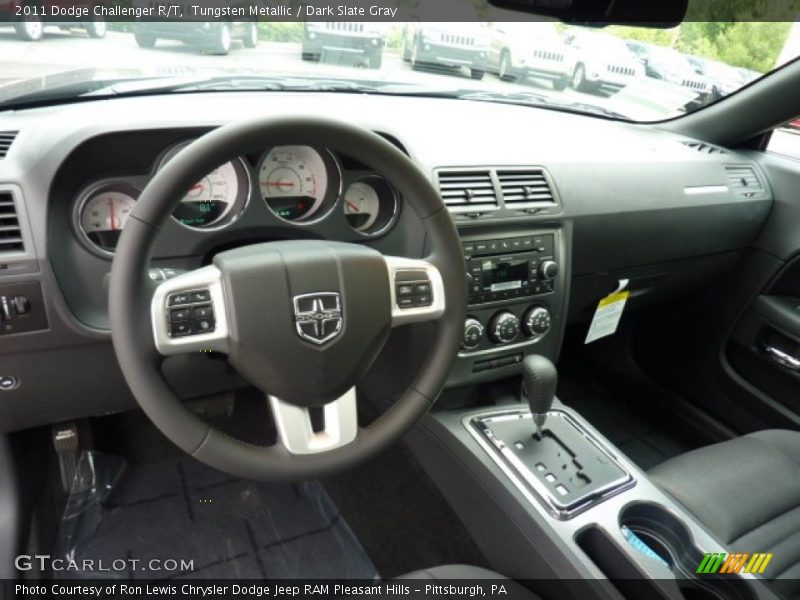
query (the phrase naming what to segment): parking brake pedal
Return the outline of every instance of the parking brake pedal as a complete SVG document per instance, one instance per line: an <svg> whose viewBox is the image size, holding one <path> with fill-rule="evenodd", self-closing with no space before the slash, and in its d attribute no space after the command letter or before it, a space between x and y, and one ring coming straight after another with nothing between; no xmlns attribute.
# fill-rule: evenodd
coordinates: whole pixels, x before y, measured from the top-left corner
<svg viewBox="0 0 800 600"><path fill-rule="evenodd" d="M77 425L73 422L67 422L53 426L53 441L54 447L58 456L62 486L65 492L70 492L78 466L79 452L79 439Z"/></svg>

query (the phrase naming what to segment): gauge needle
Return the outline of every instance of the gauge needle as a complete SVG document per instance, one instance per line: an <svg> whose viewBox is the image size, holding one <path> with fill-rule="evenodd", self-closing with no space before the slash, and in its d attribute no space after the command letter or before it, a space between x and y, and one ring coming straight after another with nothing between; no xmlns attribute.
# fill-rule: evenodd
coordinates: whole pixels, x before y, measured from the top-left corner
<svg viewBox="0 0 800 600"><path fill-rule="evenodd" d="M361 211L360 210L358 206L352 202L345 200L346 205L350 207L353 211L357 213Z"/></svg>
<svg viewBox="0 0 800 600"><path fill-rule="evenodd" d="M292 187L295 185L294 182L288 181L279 181L275 182L267 182L268 187L269 186L282 187Z"/></svg>
<svg viewBox="0 0 800 600"><path fill-rule="evenodd" d="M112 231L116 230L117 228L116 220L113 201L109 199L108 204L110 216L110 226Z"/></svg>

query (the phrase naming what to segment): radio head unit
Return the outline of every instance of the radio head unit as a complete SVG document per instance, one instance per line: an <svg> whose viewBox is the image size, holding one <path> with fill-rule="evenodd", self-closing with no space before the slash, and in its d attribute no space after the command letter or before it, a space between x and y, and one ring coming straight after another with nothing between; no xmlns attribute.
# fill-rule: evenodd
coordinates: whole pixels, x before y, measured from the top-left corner
<svg viewBox="0 0 800 600"><path fill-rule="evenodd" d="M554 281L557 270L553 233L541 235L463 243L467 272L470 278L468 301L470 305L551 293L555 290Z"/></svg>

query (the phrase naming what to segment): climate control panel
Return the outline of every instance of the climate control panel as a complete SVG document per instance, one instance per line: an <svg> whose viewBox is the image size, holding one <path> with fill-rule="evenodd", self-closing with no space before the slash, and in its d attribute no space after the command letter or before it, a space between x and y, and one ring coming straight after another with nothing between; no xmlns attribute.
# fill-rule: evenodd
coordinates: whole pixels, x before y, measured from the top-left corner
<svg viewBox="0 0 800 600"><path fill-rule="evenodd" d="M544 304L534 304L529 306L517 307L511 307L491 313L488 317L479 315L470 315L465 322L464 337L462 348L463 352L500 348L524 342L534 342L543 338L550 331L552 324L552 318L549 310Z"/></svg>

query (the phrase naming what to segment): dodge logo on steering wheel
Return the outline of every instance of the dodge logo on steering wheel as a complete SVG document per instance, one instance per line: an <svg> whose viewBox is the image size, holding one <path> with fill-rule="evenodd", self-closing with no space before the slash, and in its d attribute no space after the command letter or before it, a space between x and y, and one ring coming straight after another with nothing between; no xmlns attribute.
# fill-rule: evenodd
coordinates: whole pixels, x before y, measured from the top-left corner
<svg viewBox="0 0 800 600"><path fill-rule="evenodd" d="M322 292L295 296L293 300L296 326L297 332L300 337L317 345L322 345L334 339L341 331L343 323L340 294L336 292Z"/></svg>

